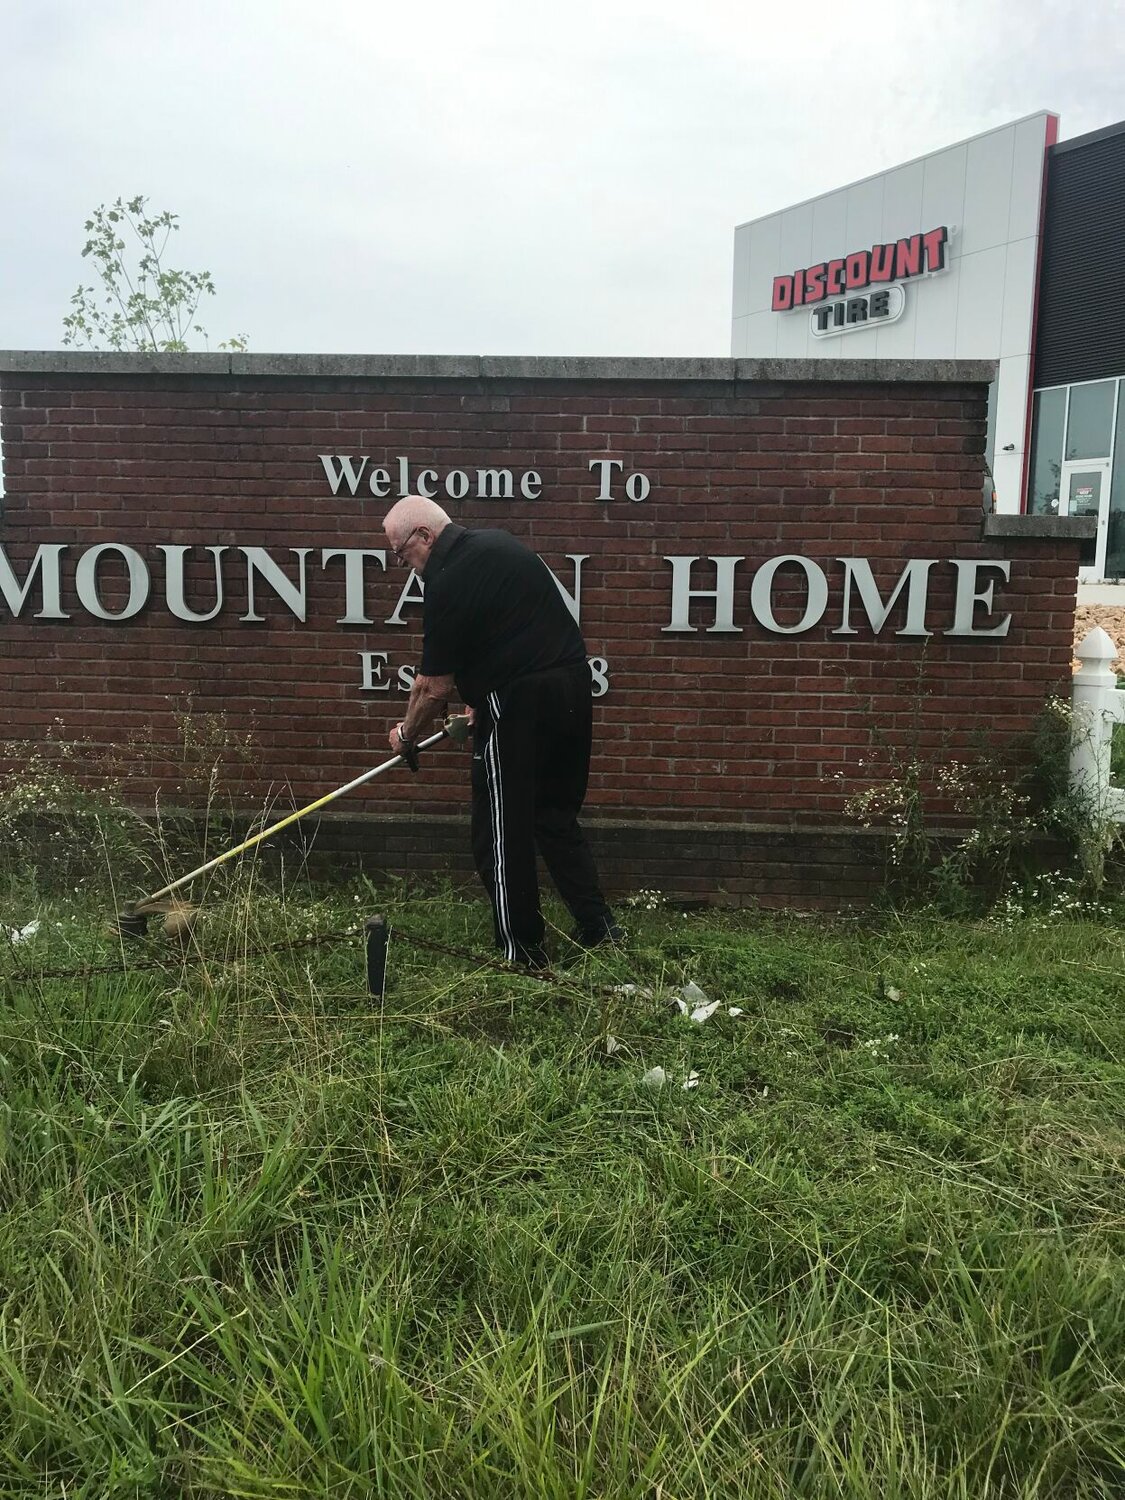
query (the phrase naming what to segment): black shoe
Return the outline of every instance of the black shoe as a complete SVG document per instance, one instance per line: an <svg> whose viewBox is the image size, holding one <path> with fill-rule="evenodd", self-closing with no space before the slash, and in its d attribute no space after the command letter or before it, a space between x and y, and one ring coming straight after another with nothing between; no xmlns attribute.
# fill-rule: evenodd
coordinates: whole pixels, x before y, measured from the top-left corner
<svg viewBox="0 0 1125 1500"><path fill-rule="evenodd" d="M532 972L544 971L550 968L550 960L544 948L538 947L533 949L522 950L514 961L515 964Z"/></svg>
<svg viewBox="0 0 1125 1500"><path fill-rule="evenodd" d="M624 944L626 936L625 931L610 918L593 927L576 926L571 935L571 940L582 948L590 949L605 943L615 946Z"/></svg>

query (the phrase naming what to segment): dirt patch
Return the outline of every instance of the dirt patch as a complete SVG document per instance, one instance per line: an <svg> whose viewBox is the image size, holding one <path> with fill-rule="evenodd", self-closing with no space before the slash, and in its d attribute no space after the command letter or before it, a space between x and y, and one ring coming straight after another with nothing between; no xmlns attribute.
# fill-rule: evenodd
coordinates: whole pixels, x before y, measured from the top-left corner
<svg viewBox="0 0 1125 1500"><path fill-rule="evenodd" d="M1098 626L1103 628L1118 647L1118 655L1111 664L1111 669L1120 674L1125 674L1125 607L1100 604L1083 604L1078 606L1076 613L1074 641L1076 647L1091 630ZM1075 666L1079 665L1076 659Z"/></svg>

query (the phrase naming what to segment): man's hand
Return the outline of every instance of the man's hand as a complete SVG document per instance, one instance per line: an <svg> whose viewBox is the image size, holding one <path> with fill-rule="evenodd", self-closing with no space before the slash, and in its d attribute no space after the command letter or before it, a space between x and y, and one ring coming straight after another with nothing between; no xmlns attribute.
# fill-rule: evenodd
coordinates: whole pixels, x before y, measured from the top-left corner
<svg viewBox="0 0 1125 1500"><path fill-rule="evenodd" d="M413 741L407 738L404 733L404 725L400 723L389 735L389 741L393 750L400 755L412 772L418 772L419 764L417 748Z"/></svg>
<svg viewBox="0 0 1125 1500"><path fill-rule="evenodd" d="M454 687L453 676L430 677L415 673L403 720L391 733L391 748L398 750L394 736L400 732L408 745L416 741L437 714L442 710Z"/></svg>
<svg viewBox="0 0 1125 1500"><path fill-rule="evenodd" d="M389 732L389 743L394 753L402 755L413 771L418 769L415 744L425 728L443 707L453 690L453 676L429 677L415 673L404 719Z"/></svg>

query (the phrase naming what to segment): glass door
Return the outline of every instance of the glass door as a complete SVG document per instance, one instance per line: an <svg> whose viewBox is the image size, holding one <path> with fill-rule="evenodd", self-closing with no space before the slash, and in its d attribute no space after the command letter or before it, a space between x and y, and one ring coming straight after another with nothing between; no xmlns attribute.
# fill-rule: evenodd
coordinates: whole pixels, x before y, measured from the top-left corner
<svg viewBox="0 0 1125 1500"><path fill-rule="evenodd" d="M1098 523L1095 537L1082 542L1079 561L1079 581L1086 582L1101 580L1104 573L1108 520L1109 478L1110 461L1106 458L1098 460L1078 460L1063 462L1059 514L1079 517L1093 517Z"/></svg>

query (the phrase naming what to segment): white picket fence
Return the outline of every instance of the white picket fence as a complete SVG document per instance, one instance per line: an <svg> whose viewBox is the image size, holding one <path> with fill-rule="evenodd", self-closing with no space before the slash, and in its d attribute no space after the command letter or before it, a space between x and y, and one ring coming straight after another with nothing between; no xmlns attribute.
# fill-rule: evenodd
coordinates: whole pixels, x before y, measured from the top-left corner
<svg viewBox="0 0 1125 1500"><path fill-rule="evenodd" d="M1073 678L1072 703L1072 745L1070 759L1070 784L1088 799L1092 816L1098 821L1125 822L1125 791L1110 784L1110 763L1114 725L1125 722L1125 691L1117 689L1115 673L1109 668L1117 653L1117 647L1103 628L1096 627L1085 636L1075 653L1082 665Z"/></svg>

